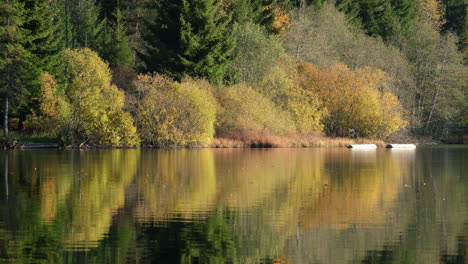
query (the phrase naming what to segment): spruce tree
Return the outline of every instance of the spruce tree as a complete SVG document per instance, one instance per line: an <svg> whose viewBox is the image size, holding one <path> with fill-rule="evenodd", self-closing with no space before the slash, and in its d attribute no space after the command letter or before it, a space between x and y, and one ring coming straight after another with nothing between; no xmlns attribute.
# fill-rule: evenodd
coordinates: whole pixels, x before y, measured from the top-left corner
<svg viewBox="0 0 468 264"><path fill-rule="evenodd" d="M219 7L214 0L182 0L182 7L180 19L181 25L181 45L182 51L178 56L184 68L184 73L191 76L202 77L206 77L213 81L220 81L226 70L229 63L234 44L226 29L229 20L225 18L221 18L217 10Z"/></svg>
<svg viewBox="0 0 468 264"><path fill-rule="evenodd" d="M157 3L155 19L149 26L151 33L147 35L146 39L150 46L143 58L147 66L147 71L163 72L180 80L185 75L197 77L205 77L214 82L220 82L230 62L234 44L232 36L228 30L229 16L225 16L216 0L162 0Z"/></svg>
<svg viewBox="0 0 468 264"><path fill-rule="evenodd" d="M280 33L282 28L275 28L274 23L277 15L281 13L288 13L297 4L296 1L286 0L239 0L233 2L229 8L232 14L234 24L235 23L241 24L252 23L257 24L262 26L270 33L276 34ZM312 4L319 6L323 0L314 0Z"/></svg>
<svg viewBox="0 0 468 264"><path fill-rule="evenodd" d="M114 14L115 20L111 22L111 27L108 32L108 35L106 39L106 45L104 45L102 53L102 57L113 67L128 68L130 65L133 56L133 52L131 48L128 36L126 34L126 24L124 21L122 12L118 9Z"/></svg>
<svg viewBox="0 0 468 264"><path fill-rule="evenodd" d="M59 14L59 0L53 0L47 1L39 0L26 0L24 1L27 18L23 26L29 33L25 47L31 54L30 65L36 78L44 71L55 74L60 63L60 52L64 47L64 26L62 18Z"/></svg>
<svg viewBox="0 0 468 264"><path fill-rule="evenodd" d="M339 11L344 12L352 24L362 26L362 21L359 15L360 11L360 6L358 1L352 0L337 0L335 3L336 7Z"/></svg>
<svg viewBox="0 0 468 264"><path fill-rule="evenodd" d="M29 55L26 62L26 73L22 78L24 89L26 89L31 97L36 97L40 87L39 76L45 71L55 75L59 73L58 72L60 61L59 54L64 45L64 30L63 25L59 11L59 0L52 0L48 1L38 0L23 0L25 16L23 27L28 33L24 40L24 47ZM38 107L32 100L27 100L27 103L23 104L18 109L19 122L18 123L18 129L23 129L22 124L31 108Z"/></svg>
<svg viewBox="0 0 468 264"><path fill-rule="evenodd" d="M10 108L10 104L16 106L22 102L22 99L26 91L22 80L25 75L26 63L28 56L27 52L24 48L24 41L27 35L27 31L22 27L24 23L26 13L24 9L24 4L16 0L4 0L0 2L0 92L3 99L3 132L5 137L8 136L8 120Z"/></svg>
<svg viewBox="0 0 468 264"><path fill-rule="evenodd" d="M446 25L444 23L444 31L453 31L458 35L459 39L459 46L465 53L465 59L466 61L468 58L468 7L467 0L444 0Z"/></svg>
<svg viewBox="0 0 468 264"><path fill-rule="evenodd" d="M337 0L336 3L338 10L345 12L350 20L355 24L361 26L370 36L380 36L387 39L397 32L401 30L405 31L418 13L418 4L413 0Z"/></svg>
<svg viewBox="0 0 468 264"><path fill-rule="evenodd" d="M66 36L66 44L68 48L72 48L87 47L97 51L102 49L104 41L105 20L100 18L100 8L99 4L96 4L94 0L65 0L64 5Z"/></svg>
<svg viewBox="0 0 468 264"><path fill-rule="evenodd" d="M402 30L405 31L408 29L412 21L417 17L419 10L419 8L418 1L410 0L403 0L395 1L396 0L392 1L393 8L395 11L395 15L398 17Z"/></svg>

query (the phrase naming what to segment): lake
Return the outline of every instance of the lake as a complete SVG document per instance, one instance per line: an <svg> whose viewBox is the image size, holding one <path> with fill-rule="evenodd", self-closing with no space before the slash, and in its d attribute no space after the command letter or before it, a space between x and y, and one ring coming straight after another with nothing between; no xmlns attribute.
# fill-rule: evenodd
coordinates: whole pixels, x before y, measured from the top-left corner
<svg viewBox="0 0 468 264"><path fill-rule="evenodd" d="M277 149L90 150L33 150L0 152L0 263L262 263L266 264L293 263L468 263L468 146L423 146L413 150L382 149L372 150L355 150L343 148Z"/></svg>

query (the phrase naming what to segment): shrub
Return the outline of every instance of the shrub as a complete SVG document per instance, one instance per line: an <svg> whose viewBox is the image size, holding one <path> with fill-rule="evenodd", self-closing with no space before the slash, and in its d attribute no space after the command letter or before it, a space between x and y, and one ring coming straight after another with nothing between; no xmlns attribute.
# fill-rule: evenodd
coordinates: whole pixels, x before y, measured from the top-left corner
<svg viewBox="0 0 468 264"><path fill-rule="evenodd" d="M141 96L139 100L137 113L138 127L139 132L145 143L155 145L160 147L205 145L210 143L214 133L214 125L216 114L215 100L209 89L210 85L206 81L186 79L180 83L174 82L169 78L159 75L141 75L136 80L135 85Z"/></svg>
<svg viewBox="0 0 468 264"><path fill-rule="evenodd" d="M270 99L281 109L290 115L294 123L297 133L304 134L321 132L323 127L321 123L321 120L324 114L318 97L311 89L304 89L298 84L297 79L298 78L296 68L295 66L289 66L284 63L277 63L262 80L256 87L263 95Z"/></svg>
<svg viewBox="0 0 468 264"><path fill-rule="evenodd" d="M133 146L139 143L138 137L130 115L122 110L124 103L124 94L115 85L111 85L111 74L107 64L94 52L89 49L79 49L75 50L66 50L62 53L65 64L65 73L64 98L70 106L70 114L65 126L64 140L70 143L87 142L115 146Z"/></svg>
<svg viewBox="0 0 468 264"><path fill-rule="evenodd" d="M56 137L63 133L67 121L70 117L70 107L64 96L63 92L59 91L57 82L53 76L46 72L40 76L40 81L41 85L38 98L39 108L39 112L31 114L28 118L30 122L28 125L29 129L34 131L39 134Z"/></svg>
<svg viewBox="0 0 468 264"><path fill-rule="evenodd" d="M384 92L386 83L386 77L384 72L366 67L367 68L352 70L344 65L339 64L327 70L321 70L315 66L307 63L303 63L299 66L301 85L306 89L310 89L318 94L328 111L328 116L323 120L326 134L333 136L351 136L375 138L384 138L404 126L407 123L401 119L401 115L402 109L396 97L392 93Z"/></svg>
<svg viewBox="0 0 468 264"><path fill-rule="evenodd" d="M289 114L276 107L274 103L260 93L249 87L242 83L234 86L221 88L218 93L218 100L220 104L220 108L217 120L217 136L240 135L269 134L281 135L294 132L294 124L291 120Z"/></svg>

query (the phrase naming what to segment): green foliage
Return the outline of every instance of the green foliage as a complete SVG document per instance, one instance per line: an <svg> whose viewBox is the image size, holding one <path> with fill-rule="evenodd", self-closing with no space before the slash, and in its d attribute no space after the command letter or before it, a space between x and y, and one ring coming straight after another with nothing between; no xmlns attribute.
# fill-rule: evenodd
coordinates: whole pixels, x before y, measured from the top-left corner
<svg viewBox="0 0 468 264"><path fill-rule="evenodd" d="M222 13L218 3L213 0L183 0L179 1L164 0L158 2L155 9L157 14L154 21L149 26L150 34L146 34L146 40L149 44L149 48L143 58L147 66L147 71L167 74L180 80L185 74L194 77L205 77L214 82L220 82L226 71L231 59L231 54L234 47L232 38L228 28L230 17Z"/></svg>
<svg viewBox="0 0 468 264"><path fill-rule="evenodd" d="M29 61L30 67L29 74L38 81L41 73L46 71L56 75L60 61L60 52L64 45L64 33L63 29L64 25L62 17L59 14L59 2L55 0L51 1L31 0L25 1L25 9L27 12L27 20L23 27L29 31L28 40L24 47L31 53L32 56Z"/></svg>
<svg viewBox="0 0 468 264"><path fill-rule="evenodd" d="M411 27L405 38L404 47L403 51L408 59L417 89L413 90L414 98L413 104L409 108L413 113L414 123L413 129L415 133L422 135L431 135L437 138L450 136L455 133L464 133L460 131L464 125L463 120L465 119L463 111L466 107L466 85L467 67L462 63L463 55L457 49L457 38L451 34L441 36L428 20L420 20Z"/></svg>
<svg viewBox="0 0 468 264"><path fill-rule="evenodd" d="M293 123L288 113L276 107L274 103L265 96L244 84L241 83L234 86L221 88L218 93L218 99L220 106L216 127L216 134L219 136L272 134L275 135L282 135L295 132Z"/></svg>
<svg viewBox="0 0 468 264"><path fill-rule="evenodd" d="M9 105L12 104L15 110L19 105L26 103L28 92L25 79L27 68L27 60L30 54L24 49L24 45L27 38L28 31L22 27L26 19L26 13L24 9L24 4L16 0L0 1L0 95L3 100L3 130L5 138L8 134Z"/></svg>
<svg viewBox="0 0 468 264"><path fill-rule="evenodd" d="M129 68L129 67L133 57L133 53L128 36L126 34L126 23L124 22L123 15L120 9L117 9L114 15L116 20L111 22L111 27L108 32L105 44L102 49L103 58L107 60L111 67Z"/></svg>
<svg viewBox="0 0 468 264"><path fill-rule="evenodd" d="M283 47L279 38L273 35L269 35L258 25L251 23L247 23L243 24L236 24L234 27L234 37L236 40L236 47L234 51L234 59L227 73L227 79L234 83L239 81L252 84L258 81L267 73L269 69L273 67L275 62L280 56L283 51Z"/></svg>
<svg viewBox="0 0 468 264"><path fill-rule="evenodd" d="M251 23L256 24L263 28L269 32L272 32L275 18L274 10L275 6L275 0L262 0L258 1L246 0L237 0L232 3L230 7L233 17L234 22L241 24L246 23Z"/></svg>
<svg viewBox="0 0 468 264"><path fill-rule="evenodd" d="M449 30L454 32L458 35L459 39L459 45L461 49L465 52L465 59L467 59L468 47L468 13L467 4L466 0L445 0L443 1L445 8L445 16L446 22L444 26L444 30Z"/></svg>
<svg viewBox="0 0 468 264"><path fill-rule="evenodd" d="M66 47L71 48L87 47L97 51L101 51L103 47L105 24L105 20L100 19L100 6L96 4L94 0L82 0L78 1L65 1L64 8L65 17Z"/></svg>
<svg viewBox="0 0 468 264"><path fill-rule="evenodd" d="M123 111L124 97L123 92L119 91L117 87L111 84L111 75L106 63L102 61L96 53L88 49L79 49L77 50L68 50L64 51L63 56L65 63L65 78L67 81L64 88L64 93L71 109L70 117L66 125L65 140L71 143L77 143L85 141L113 146L136 146L139 142L133 122L129 114Z"/></svg>
<svg viewBox="0 0 468 264"><path fill-rule="evenodd" d="M396 33L402 30L406 30L410 24L418 15L418 5L417 1L411 0L400 0L396 1L392 0L360 0L356 1L342 0L338 0L336 3L337 8L341 11L345 12L354 24L362 26L370 36L380 36L386 39L392 36Z"/></svg>
<svg viewBox="0 0 468 264"><path fill-rule="evenodd" d="M160 75L148 76L150 75L140 75L135 84L140 95L140 100L137 107L137 123L139 132L144 142L161 147L178 146L189 146L206 145L210 142L214 134L214 126L216 109L215 104L215 100L208 89L209 85L204 81L188 79L180 83L174 82L168 78Z"/></svg>

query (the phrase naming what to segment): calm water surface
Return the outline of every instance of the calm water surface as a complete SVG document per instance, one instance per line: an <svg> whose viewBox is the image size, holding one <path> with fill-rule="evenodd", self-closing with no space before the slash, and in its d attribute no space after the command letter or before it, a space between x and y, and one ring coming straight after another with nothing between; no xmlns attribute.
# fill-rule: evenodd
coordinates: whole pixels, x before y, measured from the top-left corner
<svg viewBox="0 0 468 264"><path fill-rule="evenodd" d="M299 149L225 149L169 150L18 151L0 152L0 263L287 263L468 263L468 147L421 147L416 150L385 150L358 151L343 148Z"/></svg>

